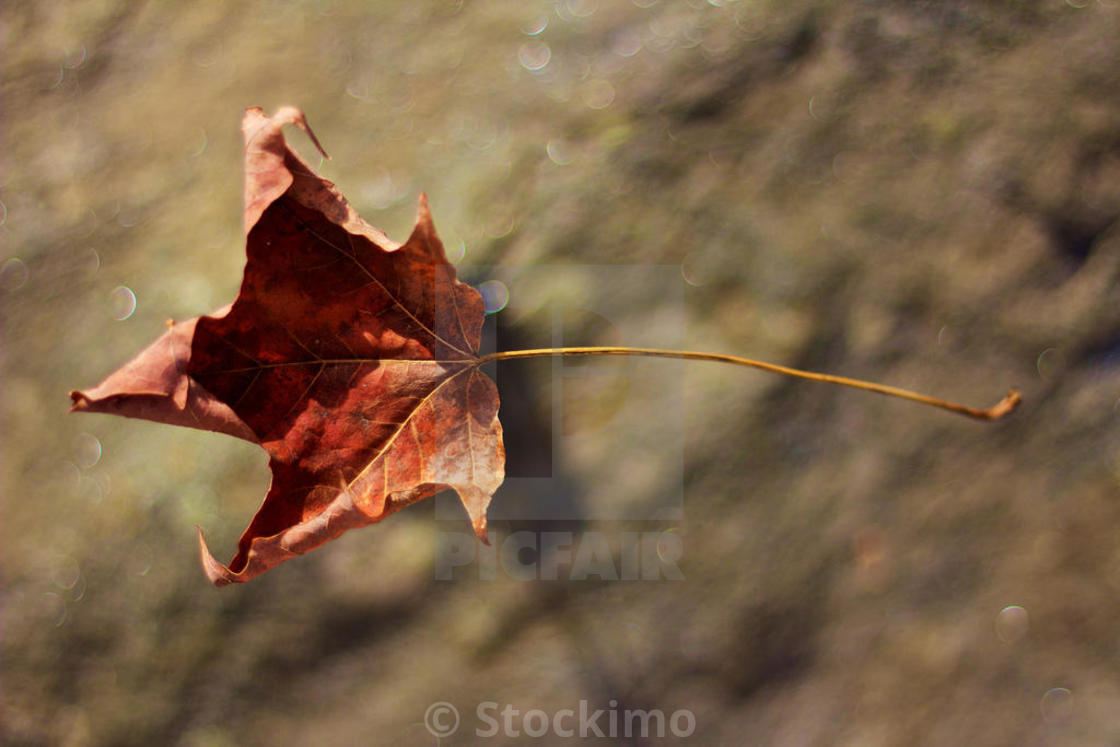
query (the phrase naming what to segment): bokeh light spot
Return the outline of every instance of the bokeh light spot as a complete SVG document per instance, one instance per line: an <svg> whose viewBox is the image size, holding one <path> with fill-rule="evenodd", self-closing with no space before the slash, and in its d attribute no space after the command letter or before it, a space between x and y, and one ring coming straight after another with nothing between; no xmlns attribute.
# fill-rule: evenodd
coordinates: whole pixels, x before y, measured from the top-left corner
<svg viewBox="0 0 1120 747"><path fill-rule="evenodd" d="M111 314L113 318L118 321L123 321L132 316L136 309L137 305L137 301L135 293L129 288L123 285L117 287L110 292L110 300Z"/></svg>
<svg viewBox="0 0 1120 747"><path fill-rule="evenodd" d="M492 314L500 311L505 308L509 301L510 294L507 286L499 280L489 280L479 284L478 289L484 300L485 310L487 314Z"/></svg>
<svg viewBox="0 0 1120 747"><path fill-rule="evenodd" d="M682 556L683 544L681 538L674 527L662 532L657 539L656 548L657 555L662 563L675 566Z"/></svg>
<svg viewBox="0 0 1120 747"><path fill-rule="evenodd" d="M704 285L707 281L708 274L705 270L705 261L701 252L691 252L682 259L681 268L681 274L686 283L692 286L697 287Z"/></svg>
<svg viewBox="0 0 1120 747"><path fill-rule="evenodd" d="M594 14L597 8L597 4L596 0L566 0L565 7L567 13L576 18L587 18Z"/></svg>
<svg viewBox="0 0 1120 747"><path fill-rule="evenodd" d="M355 80L349 82L346 87L346 93L353 98L371 104L374 100L369 88L368 82L364 80Z"/></svg>
<svg viewBox="0 0 1120 747"><path fill-rule="evenodd" d="M462 240L452 241L445 244L445 251L448 261L452 264L457 264L462 261L466 253L466 243Z"/></svg>
<svg viewBox="0 0 1120 747"><path fill-rule="evenodd" d="M612 52L620 57L627 58L636 54L642 49L643 43L641 36L631 29L626 28L616 33L611 39L610 46Z"/></svg>
<svg viewBox="0 0 1120 747"><path fill-rule="evenodd" d="M484 232L487 237L494 239L501 238L511 234L516 224L515 218L512 214L506 213L497 213L488 220L485 227Z"/></svg>
<svg viewBox="0 0 1120 747"><path fill-rule="evenodd" d="M550 140L546 145L546 151L549 158L552 162L558 165L569 165L574 159L573 152L571 146L563 140Z"/></svg>
<svg viewBox="0 0 1120 747"><path fill-rule="evenodd" d="M65 603L61 596L54 592L45 592L42 596L42 615L56 627L61 627L65 622L67 618L67 611Z"/></svg>
<svg viewBox="0 0 1120 747"><path fill-rule="evenodd" d="M78 50L74 52L66 51L64 55L63 68L76 69L80 67L86 62L88 55L88 51L86 45L82 44Z"/></svg>
<svg viewBox="0 0 1120 747"><path fill-rule="evenodd" d="M542 14L522 24L520 28L525 35L531 36L535 36L545 31L548 25L548 17Z"/></svg>
<svg viewBox="0 0 1120 747"><path fill-rule="evenodd" d="M1036 368L1041 379L1050 379L1053 375L1058 365L1060 356L1059 351L1055 348L1047 348L1040 353L1036 361Z"/></svg>
<svg viewBox="0 0 1120 747"><path fill-rule="evenodd" d="M88 469L93 467L100 461L103 452L101 443L97 437L89 433L80 433L76 440L75 456L74 459L76 464L82 469Z"/></svg>
<svg viewBox="0 0 1120 747"><path fill-rule="evenodd" d="M208 137L205 128L197 128L195 137L193 137L189 147L187 148L187 152L190 157L200 157L205 151L208 144Z"/></svg>
<svg viewBox="0 0 1120 747"><path fill-rule="evenodd" d="M152 568L154 556L150 548L146 546L138 546L134 551L131 560L132 566L138 576L146 576Z"/></svg>
<svg viewBox="0 0 1120 747"><path fill-rule="evenodd" d="M68 461L61 467L61 471L66 474L66 478L70 483L71 489L76 490L79 488L83 474L82 470L74 462Z"/></svg>
<svg viewBox="0 0 1120 747"><path fill-rule="evenodd" d="M93 504L100 504L105 497L104 491L99 483L91 477L84 476L79 479L78 483L77 494L80 500Z"/></svg>
<svg viewBox="0 0 1120 747"><path fill-rule="evenodd" d="M1060 724L1069 720L1073 713L1073 696L1069 689L1062 687L1058 687L1049 689L1042 697L1040 703L1040 709L1045 721L1050 724Z"/></svg>
<svg viewBox="0 0 1120 747"><path fill-rule="evenodd" d="M821 107L815 96L809 98L808 107L809 116L816 120L822 119Z"/></svg>
<svg viewBox="0 0 1120 747"><path fill-rule="evenodd" d="M524 43L520 47L518 53L518 58L520 63L525 69L533 72L541 70L546 67L551 59L551 50L547 44L537 41Z"/></svg>
<svg viewBox="0 0 1120 747"><path fill-rule="evenodd" d="M77 561L72 557L67 556L59 560L52 571L51 576L52 583L57 587L64 590L69 590L74 588L78 583L80 576L80 567Z"/></svg>
<svg viewBox="0 0 1120 747"><path fill-rule="evenodd" d="M599 110L607 107L615 100L615 90L612 84L608 81L604 79L594 79L586 84L583 90L583 99L585 103L589 108Z"/></svg>
<svg viewBox="0 0 1120 747"><path fill-rule="evenodd" d="M1000 639L1007 643L1012 644L1021 640L1026 636L1029 626L1029 619L1027 611L1023 607L1016 605L1010 605L1001 610L996 617L996 632Z"/></svg>
<svg viewBox="0 0 1120 747"><path fill-rule="evenodd" d="M19 257L12 257L5 261L0 268L0 290L10 292L18 290L26 284L29 278L29 270L24 262Z"/></svg>

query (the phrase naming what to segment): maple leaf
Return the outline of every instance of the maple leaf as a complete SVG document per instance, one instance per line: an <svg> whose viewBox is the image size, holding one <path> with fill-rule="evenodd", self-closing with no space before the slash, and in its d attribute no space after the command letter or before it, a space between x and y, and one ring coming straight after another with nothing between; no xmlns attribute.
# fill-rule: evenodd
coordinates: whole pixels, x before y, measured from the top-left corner
<svg viewBox="0 0 1120 747"><path fill-rule="evenodd" d="M478 291L458 281L436 234L425 197L421 194L415 228L406 242L398 245L360 218L332 183L322 178L286 144L281 127L294 123L323 151L299 109L283 108L270 117L254 106L244 116L246 266L239 296L231 306L186 322L172 323L162 337L93 389L71 392L72 410L109 413L222 432L259 444L269 454L272 482L264 501L239 541L238 551L227 567L214 559L198 531L205 574L217 585L244 582L351 529L377 522L399 509L449 487L458 493L478 537L486 541L486 507L504 476L504 455L496 386L479 368L478 348L485 307Z"/></svg>
<svg viewBox="0 0 1120 747"><path fill-rule="evenodd" d="M177 324L127 364L91 390L71 392L72 411L103 412L226 433L261 445L269 455L273 481L262 505L240 539L238 552L227 567L213 559L199 530L202 563L209 578L218 585L247 581L288 559L449 487L458 493L478 538L486 542L486 510L505 473L497 387L478 367L487 362L547 356L630 355L721 362L873 392L936 407L981 420L998 420L1014 410L1021 400L1015 389L991 408L979 409L882 384L806 371L726 354L625 347L575 347L504 351L478 356L484 305L479 292L457 280L433 226L425 196L421 194L415 228L405 244L397 244L359 217L331 182L322 178L286 144L281 128L289 123L303 129L326 157L300 110L285 106L270 117L251 106L244 117L246 266L240 294L233 304L208 315Z"/></svg>

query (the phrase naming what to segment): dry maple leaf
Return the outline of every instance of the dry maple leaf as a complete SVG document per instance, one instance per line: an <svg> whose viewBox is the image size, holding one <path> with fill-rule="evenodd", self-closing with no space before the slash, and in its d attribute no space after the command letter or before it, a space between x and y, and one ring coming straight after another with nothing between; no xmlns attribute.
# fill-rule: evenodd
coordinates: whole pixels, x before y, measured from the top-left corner
<svg viewBox="0 0 1120 747"><path fill-rule="evenodd" d="M288 107L269 117L253 106L244 117L246 269L237 301L211 315L169 325L163 336L92 390L71 392L72 410L110 413L225 433L260 444L269 454L273 481L263 503L240 539L238 552L227 567L213 559L199 531L203 566L215 585L246 581L351 529L364 526L448 487L458 492L478 537L486 541L486 509L505 472L497 387L478 367L489 361L559 355L637 355L723 362L900 397L988 421L1005 416L1020 402L1015 390L992 408L977 409L885 385L799 370L731 355L625 347L557 348L478 354L484 308L479 292L456 280L421 194L416 225L409 239L399 246L358 216L332 183L320 177L286 144L281 127L291 123L303 129L323 152L300 111Z"/></svg>
<svg viewBox="0 0 1120 747"><path fill-rule="evenodd" d="M204 569L215 585L246 581L351 529L373 523L402 508L448 487L458 492L478 536L485 541L487 505L504 476L504 455L496 386L477 366L484 307L479 292L455 279L422 194L413 235L399 246L359 217L331 182L320 177L287 145L280 128L295 123L319 146L300 111L286 107L270 117L254 106L244 117L246 266L240 293L233 305L207 316L176 324L135 359L91 390L72 392L73 410L111 413L227 433L259 444L269 453L272 483L263 503L240 540L238 552L227 567L214 560L199 533Z"/></svg>

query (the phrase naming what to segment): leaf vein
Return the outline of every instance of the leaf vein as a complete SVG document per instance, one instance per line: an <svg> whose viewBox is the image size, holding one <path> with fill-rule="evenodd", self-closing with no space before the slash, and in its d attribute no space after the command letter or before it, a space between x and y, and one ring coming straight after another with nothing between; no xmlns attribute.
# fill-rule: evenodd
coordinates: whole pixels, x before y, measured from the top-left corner
<svg viewBox="0 0 1120 747"><path fill-rule="evenodd" d="M297 214L290 207L281 201L276 202L289 211L295 219L308 233L344 256L352 260L354 264L382 290L390 300L394 304L408 317L427 333L453 350L467 357L473 357L470 353L459 348L442 337L416 317L392 291L359 260L356 254L350 254L313 229ZM353 235L347 232L347 237L353 249Z"/></svg>

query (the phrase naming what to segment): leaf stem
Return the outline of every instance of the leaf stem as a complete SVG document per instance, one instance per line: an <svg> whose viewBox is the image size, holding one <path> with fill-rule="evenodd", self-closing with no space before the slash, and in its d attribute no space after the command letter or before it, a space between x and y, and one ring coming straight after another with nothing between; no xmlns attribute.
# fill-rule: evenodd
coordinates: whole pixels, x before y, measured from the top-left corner
<svg viewBox="0 0 1120 747"><path fill-rule="evenodd" d="M1021 400L1020 393L1013 388L998 404L986 409L974 408L899 388L856 379L801 370L742 357L710 353L627 347L564 347L495 352L478 358L478 365L498 361L543 357L564 356L586 356L609 355L656 357L720 362L749 367L797 378L834 384L900 398L936 407L981 420L998 420L1014 410Z"/></svg>

